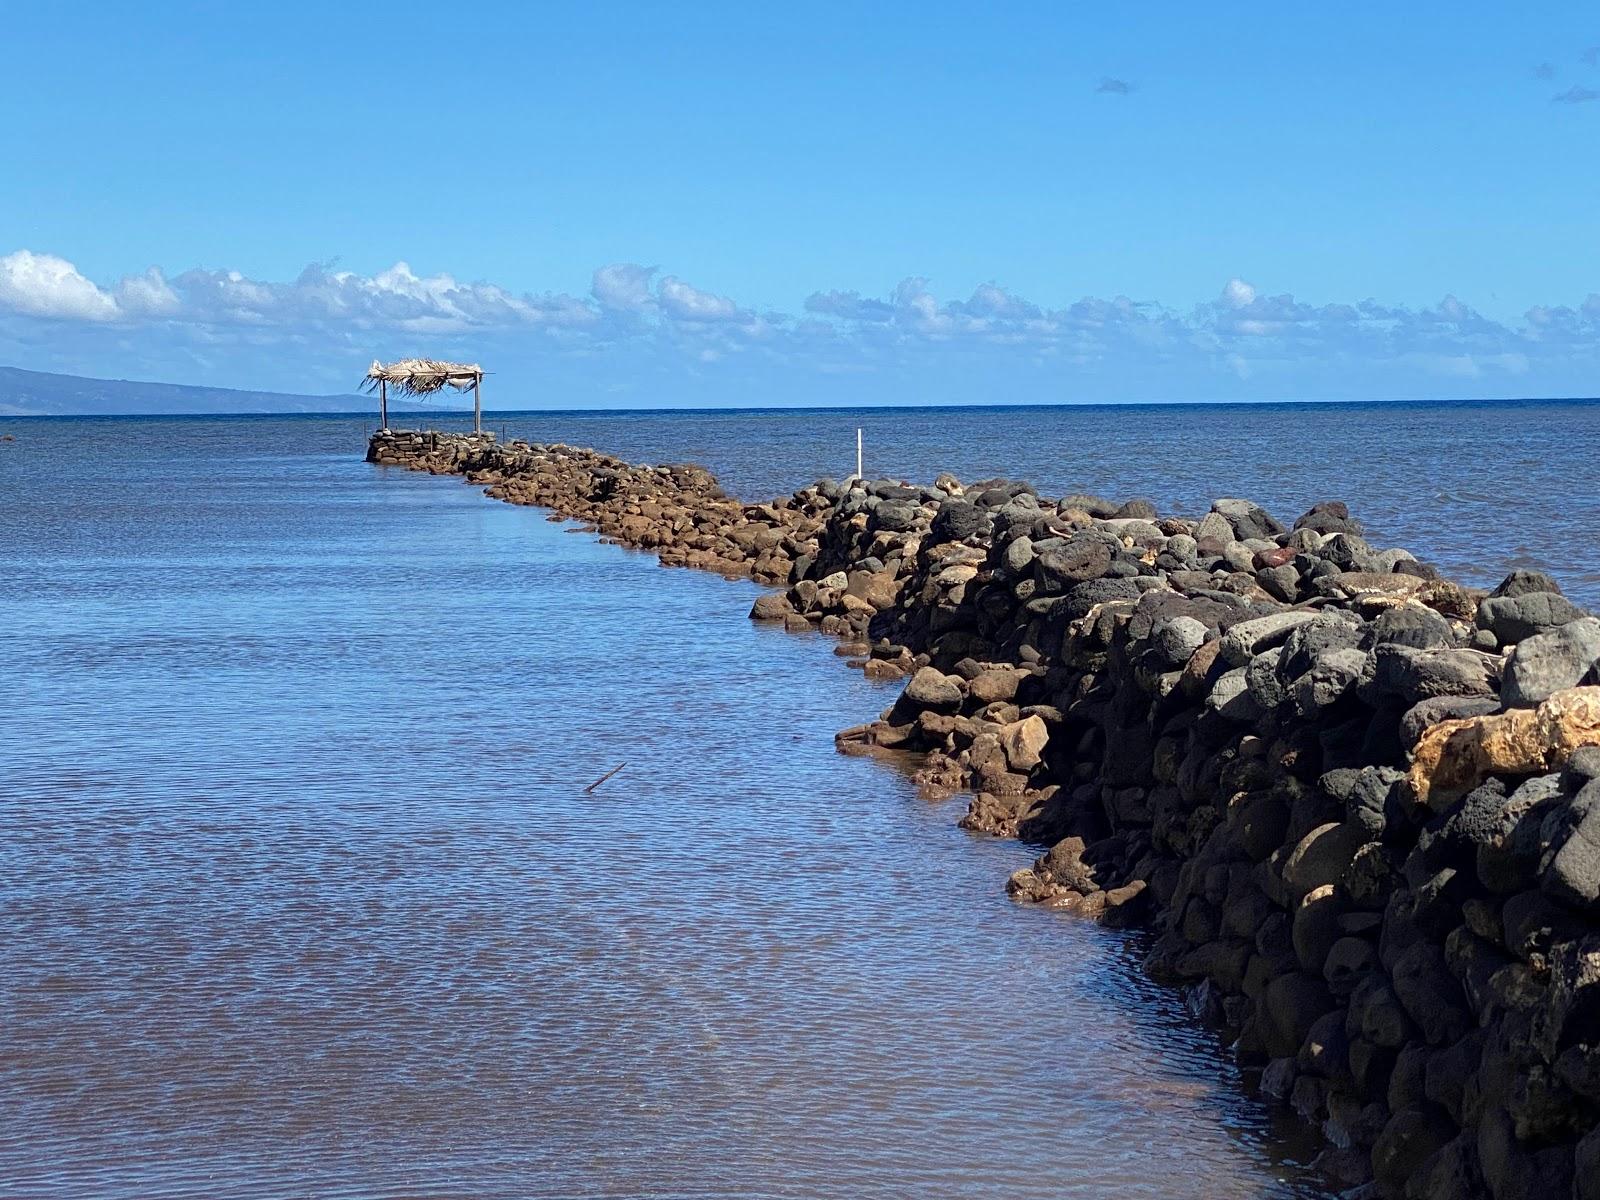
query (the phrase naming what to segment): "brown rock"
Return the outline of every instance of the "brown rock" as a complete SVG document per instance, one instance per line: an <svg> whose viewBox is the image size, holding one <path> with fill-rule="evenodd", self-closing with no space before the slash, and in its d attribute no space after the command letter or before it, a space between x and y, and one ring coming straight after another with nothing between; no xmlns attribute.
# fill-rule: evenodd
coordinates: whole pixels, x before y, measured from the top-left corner
<svg viewBox="0 0 1600 1200"><path fill-rule="evenodd" d="M787 597L781 593L770 593L761 596L755 602L750 613L750 619L760 621L782 621L795 610Z"/></svg>
<svg viewBox="0 0 1600 1200"><path fill-rule="evenodd" d="M1028 674L1024 671L1009 667L1001 667L982 671L969 682L969 695L981 704L1014 700L1021 682Z"/></svg>
<svg viewBox="0 0 1600 1200"><path fill-rule="evenodd" d="M1048 729L1043 720L1034 714L1006 726L1000 732L1000 742L1011 770L1023 773L1029 772L1040 763L1043 750L1049 739Z"/></svg>
<svg viewBox="0 0 1600 1200"><path fill-rule="evenodd" d="M1425 731L1416 744L1407 783L1416 801L1442 812L1491 774L1520 775L1539 774L1560 768L1580 746L1600 745L1600 687L1590 686L1559 691L1534 708L1440 722Z"/></svg>

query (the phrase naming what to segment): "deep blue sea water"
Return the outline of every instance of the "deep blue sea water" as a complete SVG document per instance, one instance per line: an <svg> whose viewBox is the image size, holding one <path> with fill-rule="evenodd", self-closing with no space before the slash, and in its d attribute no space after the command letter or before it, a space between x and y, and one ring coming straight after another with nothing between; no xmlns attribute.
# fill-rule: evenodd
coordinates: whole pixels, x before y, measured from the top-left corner
<svg viewBox="0 0 1600 1200"><path fill-rule="evenodd" d="M834 754L831 737L893 698L839 664L828 641L750 624L754 586L673 570L447 480L363 464L369 417L8 421L0 456L0 1059L0 1194L23 1197L992 1197L1281 1197L1322 1195L1213 1041L1137 971L1138 939L1008 903L1001 882L1034 851L958 831L961 803L923 803L893 769ZM638 460L700 459L751 498L852 469L858 424L873 473L1028 476L1050 491L1082 488L1197 511L1212 494L1249 494L1290 517L1317 498L1346 497L1376 534L1484 581L1517 562L1548 564L1581 595L1596 592L1589 457L1600 409L1551 405L1461 409L1103 410L638 415L492 415L510 434L596 445ZM582 788L621 762L625 769L591 795Z"/></svg>
<svg viewBox="0 0 1600 1200"><path fill-rule="evenodd" d="M1031 481L1047 496L1083 491L1122 500L1141 495L1155 501L1162 512L1197 517L1219 496L1255 499L1287 522L1321 500L1344 499L1378 545L1405 547L1464 582L1490 586L1516 565L1549 569L1577 598L1600 605L1600 496L1593 481L1600 461L1600 400L1444 403L1170 405L704 412L692 413L491 413L484 427L513 436L599 447L634 461L690 460L710 466L736 495L764 499L829 475L842 478L855 470L855 430L863 429L865 472L927 482L946 469L966 480L1000 476ZM390 423L466 430L471 415L431 412Z"/></svg>

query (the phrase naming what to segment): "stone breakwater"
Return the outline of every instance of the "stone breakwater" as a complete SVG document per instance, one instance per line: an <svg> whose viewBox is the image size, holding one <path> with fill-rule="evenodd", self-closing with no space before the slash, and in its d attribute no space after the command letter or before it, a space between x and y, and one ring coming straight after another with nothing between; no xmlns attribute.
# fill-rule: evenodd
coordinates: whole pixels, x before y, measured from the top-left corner
<svg viewBox="0 0 1600 1200"><path fill-rule="evenodd" d="M751 617L836 634L852 663L881 678L909 677L881 718L838 735L845 753L916 753L925 790L973 796L963 826L1049 847L1006 885L1016 898L1155 932L1147 966L1154 979L1183 988L1192 1014L1223 1032L1266 1096L1321 1129L1323 1169L1358 1197L1600 1199L1600 623L1574 606L1548 576L1519 570L1488 594L1450 582L1403 550L1374 548L1341 502L1319 504L1287 526L1247 500L1219 500L1198 520L1164 517L1143 499L1120 504L1084 494L1046 500L1020 481L824 481L763 505L729 499L699 466L635 466L587 449L496 442L491 435L384 432L372 438L368 461L467 477L493 496L589 523L606 540L654 551L662 560L783 586L757 601Z"/></svg>

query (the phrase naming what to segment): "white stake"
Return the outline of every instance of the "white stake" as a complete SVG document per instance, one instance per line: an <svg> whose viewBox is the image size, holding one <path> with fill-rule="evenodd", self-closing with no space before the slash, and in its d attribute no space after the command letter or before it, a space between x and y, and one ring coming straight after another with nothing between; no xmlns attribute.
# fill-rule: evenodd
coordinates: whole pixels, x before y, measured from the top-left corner
<svg viewBox="0 0 1600 1200"><path fill-rule="evenodd" d="M857 464L856 477L859 479L863 477L862 442L862 428L857 428Z"/></svg>

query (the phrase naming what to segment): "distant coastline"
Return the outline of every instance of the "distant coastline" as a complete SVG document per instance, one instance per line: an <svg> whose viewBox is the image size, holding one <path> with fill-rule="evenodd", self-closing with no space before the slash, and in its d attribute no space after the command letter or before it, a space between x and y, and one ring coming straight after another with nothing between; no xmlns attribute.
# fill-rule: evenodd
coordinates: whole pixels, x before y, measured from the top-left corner
<svg viewBox="0 0 1600 1200"><path fill-rule="evenodd" d="M313 394L76 376L0 365L0 419L47 417L187 416L206 417L307 415L352 416L375 414L375 406L367 397L353 393ZM887 410L957 412L967 411L1176 409L1259 410L1264 408L1459 407L1510 407L1600 404L1600 397L1555 397L1328 400L1324 399L1231 401L1205 399L945 404L878 403L754 406L485 407L495 418L524 415L751 413L791 413ZM451 416L471 409L442 400L421 410L435 416Z"/></svg>

